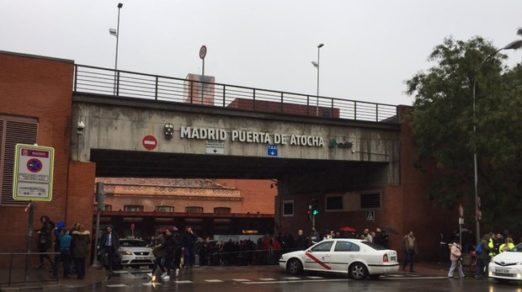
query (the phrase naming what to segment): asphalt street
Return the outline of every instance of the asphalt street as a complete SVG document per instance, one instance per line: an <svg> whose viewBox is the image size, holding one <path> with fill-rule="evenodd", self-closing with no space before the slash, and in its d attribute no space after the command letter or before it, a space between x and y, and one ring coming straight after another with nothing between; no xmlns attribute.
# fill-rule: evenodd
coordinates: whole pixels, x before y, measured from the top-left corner
<svg viewBox="0 0 522 292"><path fill-rule="evenodd" d="M184 270L178 277L174 277L169 281L153 283L144 271L123 271L108 280L85 287L69 286L62 286L61 291L197 291L210 292L217 291L302 291L319 292L340 291L370 291L374 292L415 291L429 292L440 291L477 291L498 292L509 291L522 292L522 285L515 283L500 284L487 279L477 280L471 278L459 279L450 279L440 276L425 276L407 273L400 273L383 277L378 280L372 280L356 281L348 279L342 275L312 274L305 274L297 276L292 276L283 272L276 267L203 267L190 270Z"/></svg>

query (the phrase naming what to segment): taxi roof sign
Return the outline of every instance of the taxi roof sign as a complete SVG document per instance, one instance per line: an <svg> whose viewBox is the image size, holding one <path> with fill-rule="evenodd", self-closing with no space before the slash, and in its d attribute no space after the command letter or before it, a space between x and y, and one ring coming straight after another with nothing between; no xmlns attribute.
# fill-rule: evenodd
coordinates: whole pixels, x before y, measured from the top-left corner
<svg viewBox="0 0 522 292"><path fill-rule="evenodd" d="M54 148L50 147L25 144L16 144L15 153L15 160L13 176L13 199L19 201L52 201L53 185L54 161Z"/></svg>

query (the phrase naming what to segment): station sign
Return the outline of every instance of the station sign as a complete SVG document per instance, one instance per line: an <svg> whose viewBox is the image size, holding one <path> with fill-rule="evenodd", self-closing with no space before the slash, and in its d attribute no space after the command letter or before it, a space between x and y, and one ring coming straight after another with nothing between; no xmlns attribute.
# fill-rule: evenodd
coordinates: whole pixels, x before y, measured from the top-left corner
<svg viewBox="0 0 522 292"><path fill-rule="evenodd" d="M13 199L19 201L51 201L53 192L54 153L54 148L50 147L24 144L16 144L15 153L15 160L13 178Z"/></svg>

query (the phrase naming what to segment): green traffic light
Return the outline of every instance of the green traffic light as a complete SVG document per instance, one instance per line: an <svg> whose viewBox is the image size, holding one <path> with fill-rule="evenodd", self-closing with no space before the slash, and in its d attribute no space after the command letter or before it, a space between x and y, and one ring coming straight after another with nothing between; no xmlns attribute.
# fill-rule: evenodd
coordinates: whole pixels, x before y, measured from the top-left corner
<svg viewBox="0 0 522 292"><path fill-rule="evenodd" d="M314 215L314 216L319 214L319 211L317 210L313 210L312 214Z"/></svg>

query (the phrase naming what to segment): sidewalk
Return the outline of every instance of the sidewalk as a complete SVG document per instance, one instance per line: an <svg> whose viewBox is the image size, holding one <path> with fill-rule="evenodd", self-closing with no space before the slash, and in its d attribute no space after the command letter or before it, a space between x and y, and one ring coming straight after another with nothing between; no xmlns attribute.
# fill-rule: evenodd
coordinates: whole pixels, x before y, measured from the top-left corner
<svg viewBox="0 0 522 292"><path fill-rule="evenodd" d="M70 276L72 277L64 280L62 276L57 281L51 279L51 275L48 270L36 270L31 271L31 280L28 282L19 281L24 277L20 270L13 272L13 278L16 282L8 286L7 283L0 284L0 291L15 291L41 289L51 291L52 291L64 288L68 289L75 288L86 287L103 281L105 277L105 272L103 269L99 269L88 267L86 270L86 275L84 279L79 280L74 276ZM1 274L5 274L3 270Z"/></svg>

